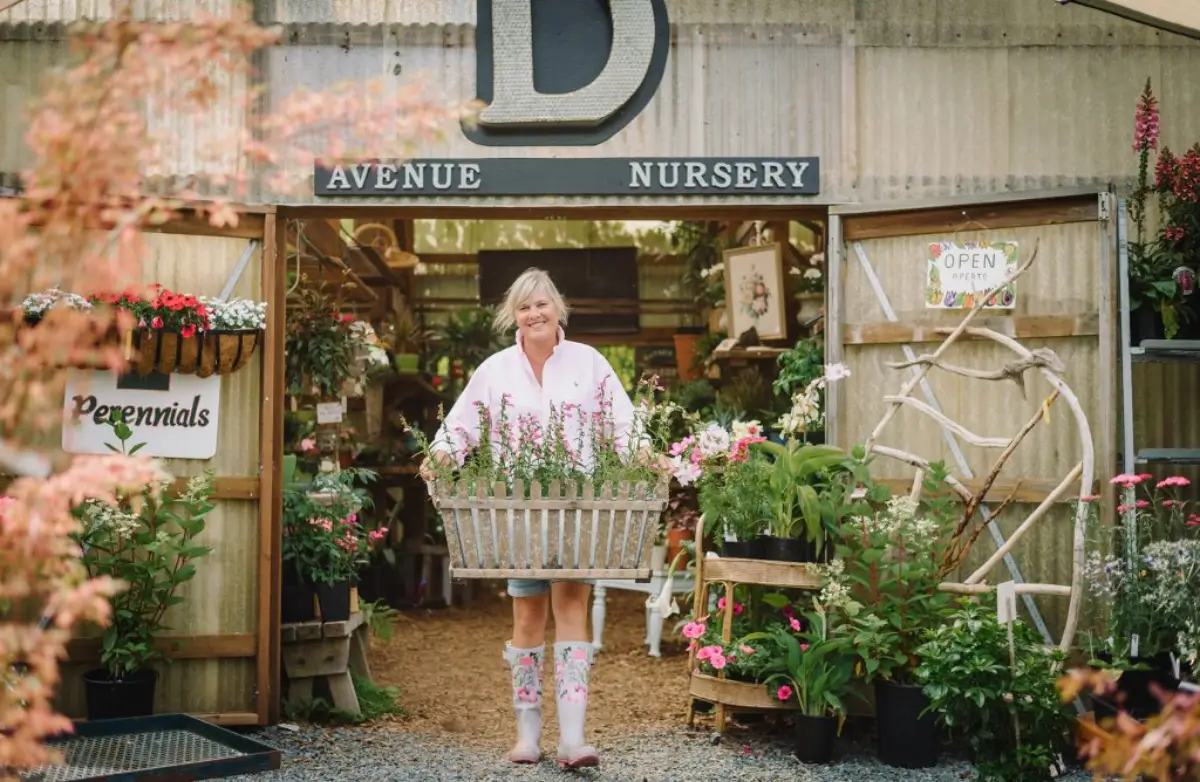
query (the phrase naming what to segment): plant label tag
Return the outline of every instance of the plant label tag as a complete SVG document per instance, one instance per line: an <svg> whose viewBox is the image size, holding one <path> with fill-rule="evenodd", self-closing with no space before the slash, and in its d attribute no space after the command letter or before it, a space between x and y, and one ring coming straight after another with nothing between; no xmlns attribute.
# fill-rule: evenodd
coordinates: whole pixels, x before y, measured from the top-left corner
<svg viewBox="0 0 1200 782"><path fill-rule="evenodd" d="M329 424L340 423L343 419L343 408L340 402L329 402L317 404L317 420L318 424Z"/></svg>
<svg viewBox="0 0 1200 782"><path fill-rule="evenodd" d="M1016 620L1016 597L1015 582L1007 581L997 585L997 620L999 624L1007 624Z"/></svg>
<svg viewBox="0 0 1200 782"><path fill-rule="evenodd" d="M1067 771L1065 763L1061 754L1056 754L1055 761L1050 765L1049 774L1051 778L1057 778Z"/></svg>
<svg viewBox="0 0 1200 782"><path fill-rule="evenodd" d="M1139 654L1140 638L1138 634L1134 634L1131 636L1130 647L1130 654L1131 658L1139 658Z"/></svg>

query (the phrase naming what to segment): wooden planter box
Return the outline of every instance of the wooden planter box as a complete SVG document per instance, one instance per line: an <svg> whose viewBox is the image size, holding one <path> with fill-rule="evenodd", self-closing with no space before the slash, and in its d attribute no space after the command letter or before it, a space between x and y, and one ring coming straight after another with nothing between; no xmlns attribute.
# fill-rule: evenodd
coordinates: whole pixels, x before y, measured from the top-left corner
<svg viewBox="0 0 1200 782"><path fill-rule="evenodd" d="M133 368L138 374L145 375L155 372L165 373L194 374L200 377L208 377L214 374L228 374L245 367L257 349L263 333L259 330L204 332L186 338L175 332L142 329L134 333L130 360Z"/></svg>
<svg viewBox="0 0 1200 782"><path fill-rule="evenodd" d="M691 678L690 693L693 698L711 703L740 708L768 710L793 710L796 706L781 702L771 697L764 685L760 683L751 683L722 679L694 671Z"/></svg>
<svg viewBox="0 0 1200 782"><path fill-rule="evenodd" d="M528 490L517 480L510 492L504 484L471 487L464 481L454 485L432 484L430 493L434 505L442 515L449 553L451 578L485 579L518 578L573 580L597 579L650 580L653 547L660 519L667 503L667 483L603 486L597 493L594 486L552 483L545 489L535 481Z"/></svg>

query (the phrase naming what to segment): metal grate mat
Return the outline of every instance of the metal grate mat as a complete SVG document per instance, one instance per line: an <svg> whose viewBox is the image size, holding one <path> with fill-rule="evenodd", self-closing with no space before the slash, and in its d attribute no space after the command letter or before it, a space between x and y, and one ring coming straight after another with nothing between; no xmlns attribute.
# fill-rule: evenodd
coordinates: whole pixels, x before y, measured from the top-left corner
<svg viewBox="0 0 1200 782"><path fill-rule="evenodd" d="M91 737L78 737L48 743L64 755L64 764L46 766L26 772L20 777L27 782L74 782L104 777L110 775L242 757L244 753L188 730L169 729L164 730Z"/></svg>

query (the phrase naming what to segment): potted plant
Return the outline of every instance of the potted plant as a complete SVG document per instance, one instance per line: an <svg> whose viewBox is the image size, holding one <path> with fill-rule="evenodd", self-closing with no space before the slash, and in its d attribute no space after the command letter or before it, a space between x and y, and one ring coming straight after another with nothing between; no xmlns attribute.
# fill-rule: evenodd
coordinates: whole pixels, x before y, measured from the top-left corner
<svg viewBox="0 0 1200 782"><path fill-rule="evenodd" d="M700 481L698 493L699 505L709 527L722 543L722 556L755 559L762 559L766 556L763 535L772 512L772 499L770 479L772 471L770 462L758 452L747 454L746 458L730 460L719 472L712 472Z"/></svg>
<svg viewBox="0 0 1200 782"><path fill-rule="evenodd" d="M366 564L373 545L384 538L387 528L367 529L360 518L361 511L371 505L370 493L355 484L370 482L376 476L372 471L351 467L332 474L319 474L309 484L295 483L285 488L285 525L282 553L283 562L296 580L294 611L302 615L288 617L284 621L308 621L301 603L305 595L315 594L323 621L340 621L349 617L353 584L360 568Z"/></svg>
<svg viewBox="0 0 1200 782"><path fill-rule="evenodd" d="M479 365L491 355L512 343L513 335L502 335L497 332L494 324L496 311L494 307L479 307L454 311L446 320L431 327L428 333L432 347L431 354L435 363L445 358L449 364L448 371L455 387L455 393L460 392L468 379Z"/></svg>
<svg viewBox="0 0 1200 782"><path fill-rule="evenodd" d="M925 504L904 496L892 497L880 511L872 509L888 495L885 486L867 485L867 495L837 526L836 555L844 564L846 578L862 607L845 626L869 683L874 684L880 760L890 765L908 768L930 767L936 764L942 738L922 686L913 676L921 660L918 653L924 631L942 624L948 612L950 596L939 589L941 560L956 521L944 490L945 468L935 463L924 481ZM863 466L861 447L854 455L857 466ZM865 472L855 477L866 484Z"/></svg>
<svg viewBox="0 0 1200 782"><path fill-rule="evenodd" d="M835 476L850 471L850 463L844 451L832 446L803 444L789 436L786 445L765 441L752 446L769 455L773 461L770 477L772 511L767 524L768 533L765 539L765 555L767 559L796 562L816 562L824 555L827 524L834 518L829 489Z"/></svg>
<svg viewBox="0 0 1200 782"><path fill-rule="evenodd" d="M398 374L409 375L417 374L420 370L420 356L418 352L421 340L421 331L413 316L412 312L407 308L402 308L394 313L393 317L394 343L394 365Z"/></svg>
<svg viewBox="0 0 1200 782"><path fill-rule="evenodd" d="M1119 703L1111 703L1098 696L1094 698L1097 713L1113 713L1119 705L1135 718L1144 719L1159 710L1160 702L1151 689L1155 685L1168 691L1177 689L1200 645L1200 541L1192 533L1200 524L1200 516L1189 512L1189 503L1180 498L1191 482L1182 476L1170 476L1156 482L1147 474L1120 474L1111 480L1121 493L1115 512L1121 523L1113 526L1100 524L1097 501L1088 502L1088 549L1083 575L1085 587L1101 613L1099 618L1108 631L1100 638L1088 638L1092 667L1116 671Z"/></svg>
<svg viewBox="0 0 1200 782"><path fill-rule="evenodd" d="M980 782L1051 782L1070 745L1069 738L1074 720L1074 710L1060 699L1057 683L1066 653L1046 645L1036 631L1019 620L1012 623L1012 635L997 619L994 595L983 601L963 599L946 624L925 630L924 642L916 651L920 661L912 680L922 686L931 711L950 738L965 743Z"/></svg>
<svg viewBox="0 0 1200 782"><path fill-rule="evenodd" d="M1160 113L1148 79L1137 104L1133 147L1138 156L1138 181L1130 200L1131 215L1134 223L1134 240L1128 244L1132 341L1136 346L1144 339L1175 338L1183 326L1195 320L1195 307L1191 299L1196 287L1196 273L1200 260L1200 188L1195 173L1200 170L1200 149L1194 148L1178 158L1165 146L1154 162L1154 179L1150 180L1151 152L1158 149ZM1147 205L1151 195L1158 200L1160 224L1152 241L1146 237Z"/></svg>
<svg viewBox="0 0 1200 782"><path fill-rule="evenodd" d="M322 291L314 289L300 289L294 296L297 304L288 310L285 335L285 376L288 394L293 396L312 395L325 399L340 398L345 383L353 377L360 339L351 327L355 320L352 316L340 314L332 302Z"/></svg>
<svg viewBox="0 0 1200 782"><path fill-rule="evenodd" d="M196 544L194 539L204 531L206 517L212 510L213 478L209 472L190 479L182 495L172 499L162 495L169 490L170 478L164 474L162 483L145 491L139 498L124 498L116 505L97 500L85 500L74 512L81 521L81 529L74 537L82 553L82 561L90 577L108 576L126 584L125 590L110 598L112 618L102 637L100 666L83 674L88 720L152 715L158 674L151 664L165 657L153 644L155 636L167 627L163 621L167 609L184 602L177 589L195 576L195 560L210 554L211 549ZM126 455L138 452L143 444L127 447L133 432L116 410L108 421L120 444L111 448Z"/></svg>
<svg viewBox="0 0 1200 782"><path fill-rule="evenodd" d="M773 697L784 703L796 702L798 709L795 719L794 753L801 762L826 763L832 758L834 740L846 715L846 698L850 693L856 659L850 646L849 636L831 633L829 612L814 598L812 611L803 613L803 622L793 616L788 627L778 627L770 635L760 634L743 640L771 639L778 651L766 669L767 676L764 683Z"/></svg>

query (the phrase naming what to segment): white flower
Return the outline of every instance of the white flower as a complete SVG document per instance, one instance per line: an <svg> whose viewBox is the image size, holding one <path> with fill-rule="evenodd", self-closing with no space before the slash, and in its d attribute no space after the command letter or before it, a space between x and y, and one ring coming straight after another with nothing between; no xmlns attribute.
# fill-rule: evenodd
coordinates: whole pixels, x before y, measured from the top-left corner
<svg viewBox="0 0 1200 782"><path fill-rule="evenodd" d="M267 303L241 299L224 300L215 298L198 297L199 301L205 306L209 313L209 323L212 331L228 331L261 330L266 329L266 315Z"/></svg>
<svg viewBox="0 0 1200 782"><path fill-rule="evenodd" d="M680 456L671 457L672 473L682 486L688 486L700 478L702 474L701 468Z"/></svg>
<svg viewBox="0 0 1200 782"><path fill-rule="evenodd" d="M807 279L820 279L822 276L820 269L815 267L811 267L804 272L804 277Z"/></svg>
<svg viewBox="0 0 1200 782"><path fill-rule="evenodd" d="M722 427L716 424L712 424L698 436L697 446L704 457L709 458L720 455L729 451L731 445L730 436Z"/></svg>
<svg viewBox="0 0 1200 782"><path fill-rule="evenodd" d="M719 262L701 271L700 275L706 279L713 276L723 274L724 267L723 262Z"/></svg>
<svg viewBox="0 0 1200 782"><path fill-rule="evenodd" d="M833 382L839 380L849 377L851 373L849 369L843 364L827 364L825 367L825 377L829 382Z"/></svg>
<svg viewBox="0 0 1200 782"><path fill-rule="evenodd" d="M762 424L757 420L749 421L737 421L732 424L732 435L734 440L742 440L749 437L757 437L762 435Z"/></svg>

